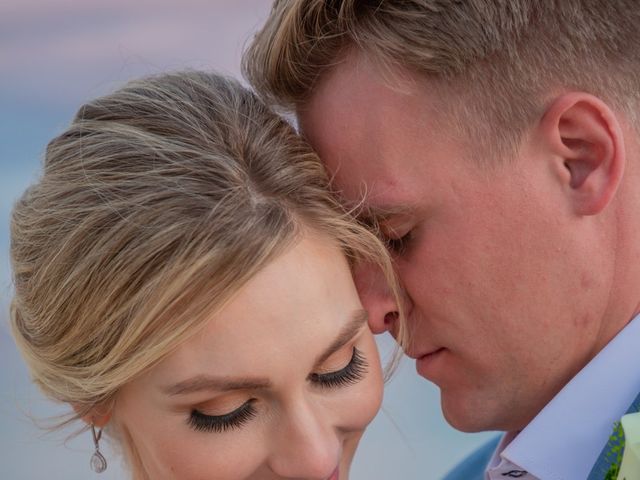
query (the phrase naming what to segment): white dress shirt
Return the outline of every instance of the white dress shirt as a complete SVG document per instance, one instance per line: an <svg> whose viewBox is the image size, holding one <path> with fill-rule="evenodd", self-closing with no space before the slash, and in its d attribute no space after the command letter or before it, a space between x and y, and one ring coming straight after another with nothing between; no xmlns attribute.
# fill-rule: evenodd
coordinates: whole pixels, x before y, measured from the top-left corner
<svg viewBox="0 0 640 480"><path fill-rule="evenodd" d="M522 480L585 480L606 444L613 429L614 422L619 421L640 392L640 365L638 361L640 348L640 315L638 315L552 399L534 419L519 433L506 433L496 450L487 468L485 479L490 480L518 478Z"/></svg>

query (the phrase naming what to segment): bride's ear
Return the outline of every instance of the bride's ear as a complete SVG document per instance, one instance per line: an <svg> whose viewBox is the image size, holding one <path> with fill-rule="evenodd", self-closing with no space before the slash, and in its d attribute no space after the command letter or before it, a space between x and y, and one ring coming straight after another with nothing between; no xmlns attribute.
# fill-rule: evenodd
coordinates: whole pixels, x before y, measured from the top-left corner
<svg viewBox="0 0 640 480"><path fill-rule="evenodd" d="M103 428L109 421L112 415L111 406L103 405L94 406L89 409L80 405L73 405L74 410L82 419L87 425L93 425L99 428Z"/></svg>

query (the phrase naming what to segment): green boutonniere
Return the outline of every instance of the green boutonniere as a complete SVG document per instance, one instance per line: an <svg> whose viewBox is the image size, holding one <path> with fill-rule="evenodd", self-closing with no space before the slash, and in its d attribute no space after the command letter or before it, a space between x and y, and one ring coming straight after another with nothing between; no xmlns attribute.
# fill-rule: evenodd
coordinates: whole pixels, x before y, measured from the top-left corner
<svg viewBox="0 0 640 480"><path fill-rule="evenodd" d="M613 432L609 439L608 444L612 446L606 454L611 461L611 465L603 480L635 480L640 479L640 413L632 413L623 416L620 422L616 422Z"/></svg>
<svg viewBox="0 0 640 480"><path fill-rule="evenodd" d="M609 438L608 443L610 447L606 454L606 458L610 462L610 466L603 480L617 480L622 461L625 442L625 434L621 422L615 422L614 424L613 431Z"/></svg>

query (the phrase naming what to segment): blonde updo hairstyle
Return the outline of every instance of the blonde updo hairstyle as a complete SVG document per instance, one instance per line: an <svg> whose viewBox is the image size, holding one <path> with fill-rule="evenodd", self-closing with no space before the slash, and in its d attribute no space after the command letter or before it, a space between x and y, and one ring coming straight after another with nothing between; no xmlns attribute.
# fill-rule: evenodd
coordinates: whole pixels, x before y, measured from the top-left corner
<svg viewBox="0 0 640 480"><path fill-rule="evenodd" d="M352 264L372 260L382 268L395 290L390 262L375 235L354 221L329 192L329 181L316 155L289 124L266 108L252 93L231 79L203 72L184 72L141 79L81 107L69 128L48 144L42 175L15 204L11 225L11 257L15 287L11 310L12 333L35 382L48 398L74 406L67 423L90 416L98 407L110 410L120 388L160 361L184 341L197 333L212 313L223 306L255 273L298 240L304 231L313 230L336 242ZM124 434L119 437L130 462L135 463L135 450Z"/></svg>

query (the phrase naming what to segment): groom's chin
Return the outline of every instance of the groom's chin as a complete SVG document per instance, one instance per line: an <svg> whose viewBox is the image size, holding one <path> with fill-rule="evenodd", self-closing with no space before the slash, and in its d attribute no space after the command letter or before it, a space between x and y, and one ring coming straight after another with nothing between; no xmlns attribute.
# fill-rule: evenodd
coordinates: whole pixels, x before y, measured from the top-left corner
<svg viewBox="0 0 640 480"><path fill-rule="evenodd" d="M473 433L488 430L494 430L494 428L487 428L487 423L482 417L482 415L471 415L465 411L461 411L461 409L452 407L443 399L441 402L442 411L446 420L451 426L457 430L468 433Z"/></svg>
<svg viewBox="0 0 640 480"><path fill-rule="evenodd" d="M513 417L513 412L508 405L502 405L497 398L486 392L471 394L458 391L441 391L441 408L446 421L455 429L463 432L470 433L485 431L509 431L521 429L523 425Z"/></svg>

